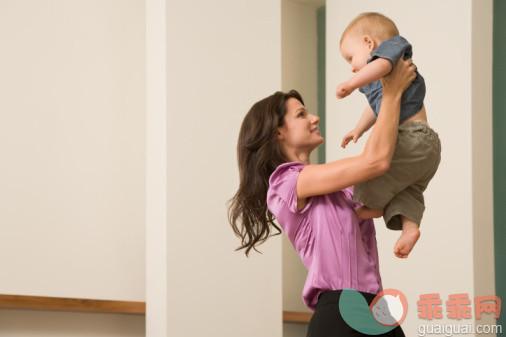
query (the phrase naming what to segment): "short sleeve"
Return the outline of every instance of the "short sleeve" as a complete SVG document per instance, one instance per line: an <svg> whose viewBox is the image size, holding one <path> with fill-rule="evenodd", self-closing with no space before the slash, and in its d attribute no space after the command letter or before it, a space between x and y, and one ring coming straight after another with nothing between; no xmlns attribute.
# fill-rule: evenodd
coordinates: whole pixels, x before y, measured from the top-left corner
<svg viewBox="0 0 506 337"><path fill-rule="evenodd" d="M302 210L298 211L297 208L297 193L296 189L297 185L297 179L300 172L308 164L304 164L295 162L287 163L279 165L271 175L269 181L269 186L267 196L267 204L269 209L279 220L278 216L285 208L292 213L299 214L305 213L311 206L312 198L308 198L307 203Z"/></svg>
<svg viewBox="0 0 506 337"><path fill-rule="evenodd" d="M359 90L360 92L365 94L365 91L362 86L361 88L360 86Z"/></svg>
<svg viewBox="0 0 506 337"><path fill-rule="evenodd" d="M363 205L362 203L353 201L354 192L354 188L355 187L351 186L341 190L346 199L349 199L353 206L353 208L355 208Z"/></svg>
<svg viewBox="0 0 506 337"><path fill-rule="evenodd" d="M378 58L382 58L390 60L393 66L395 66L400 58L405 54L404 59L412 58L412 46L406 39L401 36L396 36L396 37L383 41L378 47L371 52L371 58L368 63L373 61Z"/></svg>
<svg viewBox="0 0 506 337"><path fill-rule="evenodd" d="M341 191L347 199L353 200L353 197L354 189L351 185L350 187L345 188L341 190Z"/></svg>

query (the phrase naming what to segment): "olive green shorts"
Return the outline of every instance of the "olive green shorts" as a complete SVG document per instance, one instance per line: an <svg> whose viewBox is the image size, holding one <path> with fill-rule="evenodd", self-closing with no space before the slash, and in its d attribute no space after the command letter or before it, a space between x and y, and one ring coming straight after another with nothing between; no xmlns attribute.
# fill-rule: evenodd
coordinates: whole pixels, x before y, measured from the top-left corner
<svg viewBox="0 0 506 337"><path fill-rule="evenodd" d="M423 193L436 172L441 159L441 144L438 134L423 120L402 123L399 127L397 141L390 167L385 174L354 186L354 201L360 202L372 209L379 209L384 210L384 218L387 228L394 230L402 230L401 214L420 225L421 220L425 209Z"/></svg>

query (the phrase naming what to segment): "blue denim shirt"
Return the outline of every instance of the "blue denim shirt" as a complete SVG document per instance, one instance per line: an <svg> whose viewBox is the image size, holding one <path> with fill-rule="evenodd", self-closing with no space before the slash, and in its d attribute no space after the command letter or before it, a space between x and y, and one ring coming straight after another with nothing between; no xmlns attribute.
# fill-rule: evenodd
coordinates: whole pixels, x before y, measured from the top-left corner
<svg viewBox="0 0 506 337"><path fill-rule="evenodd" d="M413 81L408 88L402 95L400 113L399 124L413 116L422 108L426 91L424 79L416 70L417 77ZM371 52L371 58L366 62L369 63L378 58L382 58L390 60L394 68L400 58L404 53L404 59L412 58L412 47L406 39L401 36L396 37L383 41L380 45ZM365 94L372 109L377 119L382 99L382 85L380 80L367 84L360 88L359 91Z"/></svg>

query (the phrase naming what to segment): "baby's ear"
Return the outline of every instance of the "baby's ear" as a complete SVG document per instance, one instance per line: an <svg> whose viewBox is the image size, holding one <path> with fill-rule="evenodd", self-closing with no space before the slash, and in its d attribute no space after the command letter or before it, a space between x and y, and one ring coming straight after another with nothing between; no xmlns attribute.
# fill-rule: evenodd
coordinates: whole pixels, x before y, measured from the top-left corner
<svg viewBox="0 0 506 337"><path fill-rule="evenodd" d="M366 35L364 36L363 37L363 43L365 43L368 47L370 50L374 50L376 46L375 47L375 42L373 38L371 36L367 35Z"/></svg>

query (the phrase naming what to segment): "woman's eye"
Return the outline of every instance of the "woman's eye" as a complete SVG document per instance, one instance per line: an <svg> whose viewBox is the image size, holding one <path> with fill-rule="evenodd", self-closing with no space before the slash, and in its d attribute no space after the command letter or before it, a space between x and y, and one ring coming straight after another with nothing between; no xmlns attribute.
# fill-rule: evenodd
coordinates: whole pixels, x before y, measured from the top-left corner
<svg viewBox="0 0 506 337"><path fill-rule="evenodd" d="M304 112L300 112L298 116L303 116L304 114Z"/></svg>

